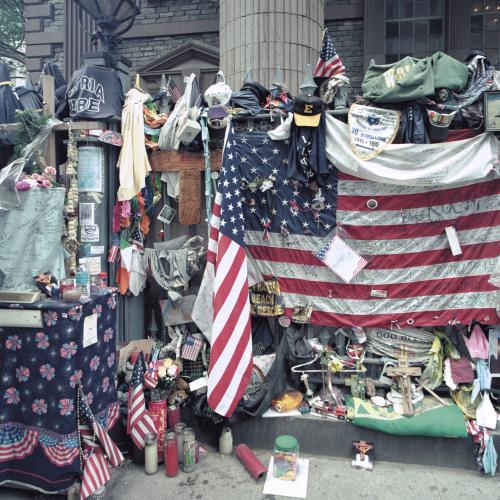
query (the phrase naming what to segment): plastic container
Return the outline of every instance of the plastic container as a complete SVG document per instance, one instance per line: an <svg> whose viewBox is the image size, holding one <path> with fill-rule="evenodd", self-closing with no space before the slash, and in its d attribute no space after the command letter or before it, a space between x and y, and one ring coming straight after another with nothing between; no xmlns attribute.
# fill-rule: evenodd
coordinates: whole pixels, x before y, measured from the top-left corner
<svg viewBox="0 0 500 500"><path fill-rule="evenodd" d="M165 468L165 473L167 477L173 477L177 476L178 472L178 462L177 439L177 435L175 431L170 429L166 432L164 444Z"/></svg>
<svg viewBox="0 0 500 500"><path fill-rule="evenodd" d="M183 453L182 470L187 473L192 472L195 468L196 442L194 429L190 428L185 428L183 432Z"/></svg>
<svg viewBox="0 0 500 500"><path fill-rule="evenodd" d="M292 481L296 479L297 473L297 468L299 456L299 447L297 439L295 437L288 435L283 435L276 438L274 446L274 453L273 476L279 479Z"/></svg>
<svg viewBox="0 0 500 500"><path fill-rule="evenodd" d="M76 286L80 288L81 292L81 296L90 296L90 275L87 268L84 264L81 264L77 267L75 279L76 282Z"/></svg>
<svg viewBox="0 0 500 500"><path fill-rule="evenodd" d="M228 427L224 427L221 434L219 438L219 453L223 455L230 455L233 450L233 438L231 429Z"/></svg>

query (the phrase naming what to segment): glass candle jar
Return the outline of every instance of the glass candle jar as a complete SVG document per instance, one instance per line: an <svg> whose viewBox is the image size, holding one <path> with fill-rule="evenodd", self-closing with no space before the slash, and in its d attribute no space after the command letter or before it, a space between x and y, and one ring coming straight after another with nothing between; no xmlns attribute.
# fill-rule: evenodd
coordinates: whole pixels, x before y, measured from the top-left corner
<svg viewBox="0 0 500 500"><path fill-rule="evenodd" d="M184 472L191 472L194 470L195 466L196 442L194 429L190 428L185 428L183 432L183 457L182 468Z"/></svg>
<svg viewBox="0 0 500 500"><path fill-rule="evenodd" d="M172 405L168 407L167 413L167 417L168 425L170 428L174 429L176 424L180 422L181 418L180 417L180 407L178 406Z"/></svg>
<svg viewBox="0 0 500 500"><path fill-rule="evenodd" d="M156 434L152 433L148 433L145 437L145 470L146 474L151 475L156 473L158 469L158 457L157 438Z"/></svg>
<svg viewBox="0 0 500 500"><path fill-rule="evenodd" d="M183 432L186 427L185 423L180 422L175 425L174 429L177 436L177 443L178 463L182 465L183 455Z"/></svg>
<svg viewBox="0 0 500 500"><path fill-rule="evenodd" d="M177 440L177 435L175 431L170 429L166 432L164 444L165 468L165 473L167 477L175 477L178 473L178 463Z"/></svg>

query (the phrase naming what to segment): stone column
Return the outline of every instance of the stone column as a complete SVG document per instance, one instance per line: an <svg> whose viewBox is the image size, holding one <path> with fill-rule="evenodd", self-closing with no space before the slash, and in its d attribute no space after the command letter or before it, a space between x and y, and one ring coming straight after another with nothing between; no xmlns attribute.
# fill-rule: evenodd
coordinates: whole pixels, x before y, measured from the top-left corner
<svg viewBox="0 0 500 500"><path fill-rule="evenodd" d="M285 81L288 85L292 94L297 94L304 72L305 64L309 62L315 65L319 54L324 20L324 0L220 0L220 43L221 69L225 72L226 79L233 89L239 89L247 68L253 68L254 79L268 87L273 83L275 66L282 66Z"/></svg>

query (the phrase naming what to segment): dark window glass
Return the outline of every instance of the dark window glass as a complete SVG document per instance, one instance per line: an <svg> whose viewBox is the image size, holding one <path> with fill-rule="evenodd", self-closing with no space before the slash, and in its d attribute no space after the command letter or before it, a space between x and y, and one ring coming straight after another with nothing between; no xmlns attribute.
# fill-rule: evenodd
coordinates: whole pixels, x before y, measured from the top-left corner
<svg viewBox="0 0 500 500"><path fill-rule="evenodd" d="M386 19L391 19L398 18L399 16L399 0L387 0L386 5Z"/></svg>
<svg viewBox="0 0 500 500"><path fill-rule="evenodd" d="M483 16L481 15L474 15L472 16L471 17L471 30L472 32L483 31Z"/></svg>
<svg viewBox="0 0 500 500"><path fill-rule="evenodd" d="M430 0L430 16L442 16L443 14L443 1L441 0Z"/></svg>
<svg viewBox="0 0 500 500"><path fill-rule="evenodd" d="M483 35L482 31L477 33L471 33L470 41L471 45L471 49L481 50L483 46Z"/></svg>
<svg viewBox="0 0 500 500"><path fill-rule="evenodd" d="M385 29L386 35L386 62L402 59L404 56L424 57L444 48L443 24L444 6L444 0L386 0L386 25Z"/></svg>
<svg viewBox="0 0 500 500"><path fill-rule="evenodd" d="M386 38L398 38L399 36L399 23L397 22L389 22L387 23L386 24Z"/></svg>
<svg viewBox="0 0 500 500"><path fill-rule="evenodd" d="M500 46L500 0L472 0L471 5L472 9L471 22L471 49L482 50L487 54L493 64L497 64L498 56L498 49Z"/></svg>

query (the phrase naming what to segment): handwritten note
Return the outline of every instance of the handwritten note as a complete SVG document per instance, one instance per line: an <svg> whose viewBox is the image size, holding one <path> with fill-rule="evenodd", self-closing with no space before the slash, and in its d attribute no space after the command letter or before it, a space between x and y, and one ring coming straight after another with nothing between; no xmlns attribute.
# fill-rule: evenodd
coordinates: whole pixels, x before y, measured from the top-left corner
<svg viewBox="0 0 500 500"><path fill-rule="evenodd" d="M65 277L64 260L64 253L61 241L64 219L63 213L65 194L65 188L40 189L35 188L28 191L20 192L22 206L20 210L0 211L0 270L5 276L0 288L22 291L31 290L36 290L32 277L37 274L48 271L52 272L59 280Z"/></svg>

